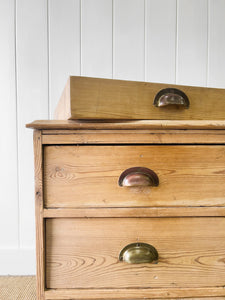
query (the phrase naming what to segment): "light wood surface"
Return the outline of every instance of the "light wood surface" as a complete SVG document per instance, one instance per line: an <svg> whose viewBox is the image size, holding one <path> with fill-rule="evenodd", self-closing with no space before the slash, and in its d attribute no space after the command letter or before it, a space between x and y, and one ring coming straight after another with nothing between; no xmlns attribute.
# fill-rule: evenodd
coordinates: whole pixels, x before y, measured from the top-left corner
<svg viewBox="0 0 225 300"><path fill-rule="evenodd" d="M43 182L42 175L43 171L42 166L42 149L41 132L36 130L34 132L34 148L35 182L35 207L36 229L36 266L37 282L36 280L37 286L37 300L44 300L45 280L45 255L44 251L45 229L43 215Z"/></svg>
<svg viewBox="0 0 225 300"><path fill-rule="evenodd" d="M190 288L186 288L156 289L152 288L146 289L98 289L66 289L48 290L45 292L46 300L54 300L52 299L61 300L69 300L73 299L80 300L94 300L99 299L103 300L108 299L118 300L129 299L136 300L143 299L147 300L160 299L169 300L167 299L192 300L217 300L224 299L224 297L219 297L220 296L224 296L225 292L223 287L218 287L214 288L195 288L197 289ZM194 294L197 297L205 297L203 298L192 298ZM218 297L212 297L217 295Z"/></svg>
<svg viewBox="0 0 225 300"><path fill-rule="evenodd" d="M149 146L138 145L128 146L61 146L44 146L44 164L45 206L50 208L59 207L135 207L172 206L225 206L225 187L224 183L225 177L224 171L225 157L225 146L191 146L173 145L165 146L161 145ZM152 169L159 177L159 186L155 187L119 187L118 180L122 172L131 167L141 167Z"/></svg>
<svg viewBox="0 0 225 300"><path fill-rule="evenodd" d="M52 130L55 129L65 129L69 130L76 129L129 129L161 129L159 130L166 129L225 129L225 120L182 120L184 121L178 120L140 120L132 121L124 120L107 122L106 120L99 121L89 120L82 121L70 120L39 120L33 122L26 125L27 128Z"/></svg>
<svg viewBox="0 0 225 300"><path fill-rule="evenodd" d="M180 143L189 144L195 143L200 144L225 144L225 130L137 130L94 130L81 130L77 131L71 130L70 131L62 130L53 131L48 130L44 130L42 140L44 144L109 144L131 144L138 143L169 144L176 144Z"/></svg>
<svg viewBox="0 0 225 300"><path fill-rule="evenodd" d="M60 114L60 119L66 119L70 115L69 119L148 119L188 120L188 119L203 120L211 119L218 120L224 120L225 102L224 100L225 90L221 89L206 88L153 83L106 79L74 76L72 76L67 80L71 83L67 83L65 93L59 102L59 106L61 106L60 101L65 102L65 95L70 95L66 101L70 103L65 106L71 109L64 111L66 115ZM190 102L190 107L186 109L175 106L157 107L153 105L154 99L159 91L170 87L180 89L186 94Z"/></svg>
<svg viewBox="0 0 225 300"><path fill-rule="evenodd" d="M196 218L123 218L115 220L111 218L103 219L70 219L47 219L46 224L46 282L47 288L148 288L186 288L215 287L224 286L225 270L224 266L225 254L225 217L200 217ZM136 242L143 242L153 245L159 253L158 263L138 264L128 264L118 260L120 251L127 245Z"/></svg>
<svg viewBox="0 0 225 300"><path fill-rule="evenodd" d="M224 172L225 152L224 143L225 121L124 121L120 122L94 121L65 121L59 122L63 127L58 127L58 121L48 122L39 122L43 154L43 178L44 194L38 227L37 236L40 241L38 259L43 258L38 267L43 269L40 300L95 299L173 299L185 297L192 299L219 299L225 297L224 284L224 259L225 247ZM158 264L145 267L120 264L118 257L120 251L126 244L142 240L155 246L161 255ZM118 177L123 170L133 166L134 161L140 166L147 166L158 174L161 185L150 189L149 194L145 189L135 188L124 190L117 186ZM45 249L44 240L48 243ZM110 180L116 184L111 185Z"/></svg>
<svg viewBox="0 0 225 300"><path fill-rule="evenodd" d="M84 217L89 218L91 217L100 218L112 217L117 218L123 217L124 218L138 217L142 218L149 217L183 217L206 216L225 216L225 207L146 207L132 208L127 207L123 208L78 208L74 209L58 208L44 209L44 218L80 218Z"/></svg>

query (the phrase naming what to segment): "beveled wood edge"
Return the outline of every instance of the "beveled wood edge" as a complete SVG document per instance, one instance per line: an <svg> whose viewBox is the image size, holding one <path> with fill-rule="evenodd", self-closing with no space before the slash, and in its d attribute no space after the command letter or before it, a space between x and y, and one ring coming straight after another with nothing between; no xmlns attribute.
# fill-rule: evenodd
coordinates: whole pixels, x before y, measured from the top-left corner
<svg viewBox="0 0 225 300"><path fill-rule="evenodd" d="M140 130L132 129L109 129L111 130L103 129L69 129L71 130L63 129L42 129L42 135L70 135L79 133L80 134L97 134L95 133L102 134L124 134L122 133L131 134L137 134L135 135L144 134L180 134L188 134L186 135L194 134L198 135L203 134L208 134L221 135L225 134L225 127L223 130L211 129L188 129L190 130L184 129L138 129Z"/></svg>
<svg viewBox="0 0 225 300"><path fill-rule="evenodd" d="M45 208L43 214L44 218L134 218L163 217L225 217L225 207L139 207L133 208L126 207L124 208L62 208Z"/></svg>
<svg viewBox="0 0 225 300"><path fill-rule="evenodd" d="M133 121L129 120L97 120L99 121L93 120L39 120L33 122L26 125L27 128L40 129L65 129L69 130L74 129L120 129L156 129L225 129L225 120L137 120Z"/></svg>
<svg viewBox="0 0 225 300"><path fill-rule="evenodd" d="M64 134L54 133L54 129L52 134L43 134L42 142L46 145L63 144L199 144L197 145L206 144L225 144L225 130L218 130L217 133L212 133L208 130L203 131L199 133L198 129L196 134L193 130L183 131L183 130L179 133L168 130L168 133L163 133L159 130L155 130L154 132L144 133L137 132L130 133L130 129L128 133L121 133L117 131L116 133L112 133L109 130L108 133L96 132L90 132L93 130L89 130L89 133L78 132L71 134Z"/></svg>
<svg viewBox="0 0 225 300"><path fill-rule="evenodd" d="M42 147L42 138L40 130L35 130L33 135L34 149L34 158L35 180L35 208L36 230L36 272L37 300L44 300L45 282L45 262L44 247L45 247L44 243L45 237L44 229L43 206L43 170Z"/></svg>
<svg viewBox="0 0 225 300"><path fill-rule="evenodd" d="M181 297L185 298L196 297L208 297L209 299L213 296L225 296L225 287L210 287L208 288L172 288L164 289L166 288L158 289L154 288L154 289L149 288L143 289L135 289L131 288L127 289L63 289L53 290L53 289L45 291L45 300L63 300L72 300L70 299L82 300L107 299L111 300L116 299L124 300L122 299L150 299L153 297L156 299L164 298L169 299L173 299Z"/></svg>

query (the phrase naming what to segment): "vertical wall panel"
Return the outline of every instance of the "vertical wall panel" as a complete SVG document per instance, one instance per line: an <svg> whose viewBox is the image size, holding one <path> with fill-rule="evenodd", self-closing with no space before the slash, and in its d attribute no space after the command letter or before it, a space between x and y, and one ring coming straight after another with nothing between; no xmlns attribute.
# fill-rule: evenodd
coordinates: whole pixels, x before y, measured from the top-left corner
<svg viewBox="0 0 225 300"><path fill-rule="evenodd" d="M177 49L177 82L178 84L206 86L207 60L207 53L208 55L207 46L207 0L178 0L178 26Z"/></svg>
<svg viewBox="0 0 225 300"><path fill-rule="evenodd" d="M144 81L145 73L145 64L144 27L145 23L144 0L113 0L113 21L114 25L113 32L113 72L114 78L120 79L137 80Z"/></svg>
<svg viewBox="0 0 225 300"><path fill-rule="evenodd" d="M15 9L14 4L14 0L10 0L6 1L0 1L0 34L1 38L0 57L0 93L1 97L0 122L1 133L0 136L0 151L1 167L0 178L1 198L0 221L0 248L14 247L18 247L18 197L17 174L17 142L16 107L15 70L15 36L14 15Z"/></svg>
<svg viewBox="0 0 225 300"><path fill-rule="evenodd" d="M81 72L82 76L98 77L107 78L112 78L112 0L83 0L81 10Z"/></svg>
<svg viewBox="0 0 225 300"><path fill-rule="evenodd" d="M212 87L225 88L225 0L210 0L209 3L209 54L208 77L208 85Z"/></svg>
<svg viewBox="0 0 225 300"><path fill-rule="evenodd" d="M49 84L50 106L50 112L52 117L57 104L67 80L70 75L80 75L80 0L49 0Z"/></svg>
<svg viewBox="0 0 225 300"><path fill-rule="evenodd" d="M19 191L20 225L20 247L25 248L34 247L35 243L34 216L34 182L32 135L31 130L25 128L25 124L36 119L48 119L48 75L47 68L48 64L47 57L47 11L46 0L17 0L17 76L18 106L18 150L19 172Z"/></svg>
<svg viewBox="0 0 225 300"><path fill-rule="evenodd" d="M176 0L147 0L145 10L146 8L146 29L145 33L146 39L146 81L155 82L171 83L175 83L175 77L176 47Z"/></svg>

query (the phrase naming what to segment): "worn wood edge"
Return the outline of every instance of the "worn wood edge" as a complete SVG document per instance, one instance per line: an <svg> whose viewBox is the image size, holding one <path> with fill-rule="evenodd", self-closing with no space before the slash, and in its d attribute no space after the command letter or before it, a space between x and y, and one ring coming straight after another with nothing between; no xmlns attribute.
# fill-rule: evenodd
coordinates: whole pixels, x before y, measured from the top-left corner
<svg viewBox="0 0 225 300"><path fill-rule="evenodd" d="M77 300L82 299L90 300L99 299L106 299L110 300L117 299L123 300L124 299L150 299L153 297L157 299L163 298L172 299L180 297L186 298L195 297L208 297L209 299L213 296L225 296L225 287L213 287L209 288L197 288L157 289L103 289L74 289L52 290L45 290L45 299L49 300L58 299L70 300L74 298Z"/></svg>
<svg viewBox="0 0 225 300"><path fill-rule="evenodd" d="M225 120L139 120L135 121L121 120L119 122L115 122L115 120L90 121L68 120L39 120L25 125L27 128L40 129L97 129L95 130L102 129L162 129L225 129Z"/></svg>
<svg viewBox="0 0 225 300"><path fill-rule="evenodd" d="M72 209L64 208L54 208L46 209L45 207L43 214L44 218L99 218L104 218L108 217L115 218L129 218L133 217L135 218L139 217L143 218L154 217L213 217L225 217L225 207L157 207L140 207L138 208L70 208Z"/></svg>
<svg viewBox="0 0 225 300"><path fill-rule="evenodd" d="M45 280L44 273L45 275L45 269L44 246L44 229L43 206L43 168L42 163L43 165L42 154L42 140L41 131L35 129L33 138L34 146L34 153L35 185L35 208L36 230L36 270L37 274L36 278L37 278L36 282L37 290L37 300L44 300Z"/></svg>
<svg viewBox="0 0 225 300"><path fill-rule="evenodd" d="M65 129L65 130L61 129L45 130L46 129L42 130L42 135L63 135L84 134L97 134L95 133L102 134L124 134L122 133L131 134L137 134L135 135L144 134L165 134L163 135L172 134L184 134L189 135L194 134L199 135L204 134L223 135L225 134L225 130L208 129L193 129L195 130L189 129L190 130L182 129L162 129L164 130L158 129L138 129L140 130L132 129L125 129L127 130L119 129L109 129L111 130L103 129L73 129L69 130Z"/></svg>
<svg viewBox="0 0 225 300"><path fill-rule="evenodd" d="M196 133L190 129L191 133L183 131L183 129L181 133L173 133L170 129L170 132L166 133L157 132L141 133L130 133L130 131L127 133L111 133L111 131L107 133L82 133L78 132L73 134L59 134L43 135L42 142L43 140L43 144L76 144L133 144L131 143L140 144L150 144L194 144L225 144L225 133L222 129L223 134L210 133L210 131L206 130L201 133Z"/></svg>

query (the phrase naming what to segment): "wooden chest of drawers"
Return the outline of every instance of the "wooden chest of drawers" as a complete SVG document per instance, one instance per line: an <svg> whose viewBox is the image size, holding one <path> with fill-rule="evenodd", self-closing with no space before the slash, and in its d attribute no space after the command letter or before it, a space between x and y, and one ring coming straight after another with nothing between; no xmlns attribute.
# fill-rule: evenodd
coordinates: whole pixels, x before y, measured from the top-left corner
<svg viewBox="0 0 225 300"><path fill-rule="evenodd" d="M27 126L35 129L34 136L36 192L37 275L38 300L51 299L160 299L204 299L225 299L225 131L225 121L126 121L120 122L36 121Z"/></svg>

